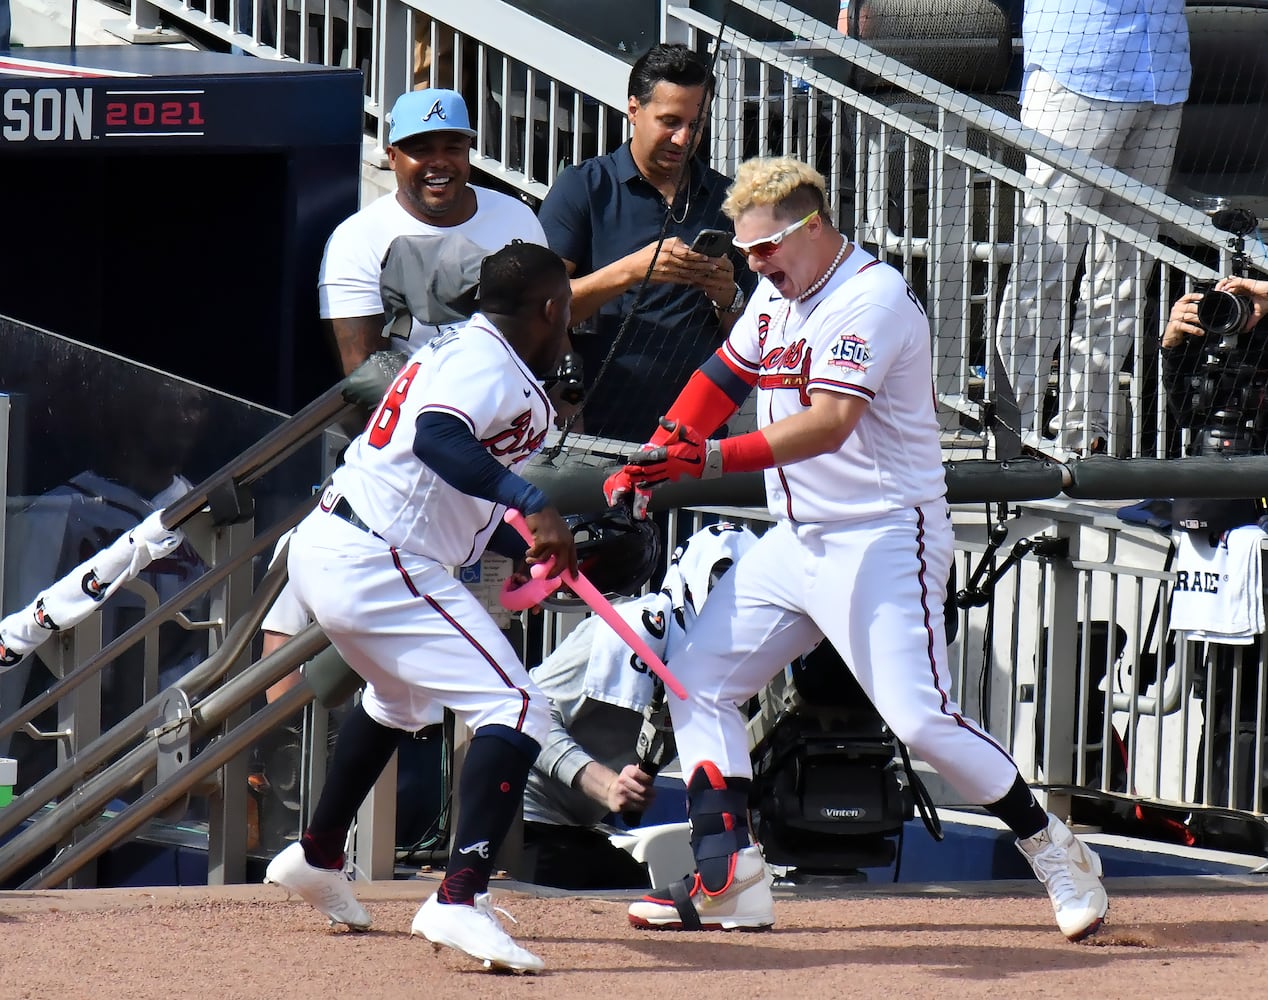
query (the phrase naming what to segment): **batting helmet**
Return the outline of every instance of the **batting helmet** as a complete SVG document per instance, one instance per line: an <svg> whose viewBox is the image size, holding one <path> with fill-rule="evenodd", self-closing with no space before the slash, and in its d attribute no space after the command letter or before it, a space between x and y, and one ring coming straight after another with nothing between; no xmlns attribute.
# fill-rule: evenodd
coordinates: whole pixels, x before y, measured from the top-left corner
<svg viewBox="0 0 1268 1000"><path fill-rule="evenodd" d="M604 595L637 596L661 563L662 549L659 531L651 521L633 519L627 507L617 506L601 512L565 516L565 520L574 536L580 572ZM544 605L555 610L576 611L587 607L582 600L566 588L561 588L543 601Z"/></svg>

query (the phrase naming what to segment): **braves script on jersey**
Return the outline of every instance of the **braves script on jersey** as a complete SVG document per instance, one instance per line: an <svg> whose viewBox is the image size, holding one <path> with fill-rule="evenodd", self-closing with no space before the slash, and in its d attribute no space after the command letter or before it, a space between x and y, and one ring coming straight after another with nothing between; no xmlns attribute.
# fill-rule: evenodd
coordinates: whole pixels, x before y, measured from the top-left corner
<svg viewBox="0 0 1268 1000"><path fill-rule="evenodd" d="M364 521L389 544L455 567L478 560L505 510L504 506L457 491L421 462L413 451L415 425L421 413L437 410L460 417L497 461L517 473L542 446L553 418L552 407L536 378L494 326L478 313L470 322L431 341L412 356L393 383L367 429L349 446L344 466L334 473L332 489L345 496Z"/></svg>
<svg viewBox="0 0 1268 1000"><path fill-rule="evenodd" d="M861 396L871 403L842 449L765 472L769 508L774 515L798 521L843 521L865 519L939 498L946 493L932 391L929 326L925 313L899 272L856 247L822 291L805 302L786 302L765 278L723 348L725 358L735 369L757 377L759 427L808 409L814 387Z"/></svg>

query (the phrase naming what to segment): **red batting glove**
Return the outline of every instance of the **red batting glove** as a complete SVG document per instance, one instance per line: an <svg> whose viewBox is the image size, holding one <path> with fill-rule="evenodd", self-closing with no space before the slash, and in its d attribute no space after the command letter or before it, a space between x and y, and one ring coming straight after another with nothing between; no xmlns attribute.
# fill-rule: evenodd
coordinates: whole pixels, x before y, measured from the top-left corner
<svg viewBox="0 0 1268 1000"><path fill-rule="evenodd" d="M630 505L632 516L637 520L645 519L651 497L650 490L641 486L629 474L628 466L607 477L603 485L603 491L609 506L614 507L624 503Z"/></svg>
<svg viewBox="0 0 1268 1000"><path fill-rule="evenodd" d="M636 484L646 487L654 487L666 482L675 481L684 477L700 478L704 472L707 444L700 434L688 425L661 417L660 426L670 434L668 442L644 450L631 457L623 472L627 473Z"/></svg>

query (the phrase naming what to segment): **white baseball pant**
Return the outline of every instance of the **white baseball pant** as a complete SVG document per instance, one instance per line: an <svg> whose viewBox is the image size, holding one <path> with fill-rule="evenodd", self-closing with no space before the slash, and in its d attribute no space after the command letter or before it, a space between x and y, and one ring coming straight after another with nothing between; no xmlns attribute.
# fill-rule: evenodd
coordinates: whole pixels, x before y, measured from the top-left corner
<svg viewBox="0 0 1268 1000"><path fill-rule="evenodd" d="M1028 203L1019 222L1019 245L1001 305L998 348L1008 367L1021 413L1020 433L1044 433L1038 422L1054 349L1070 330L1067 388L1059 413L1061 446L1081 449L1111 430L1111 380L1122 367L1138 326L1138 299L1153 267L1151 259L1138 257L1133 246L1096 233L1096 247L1086 269L1072 321L1065 312L1074 275L1091 235L1086 225L1072 221L1061 208ZM1162 192L1171 174L1183 106L1116 102L1085 97L1063 88L1049 73L1031 71L1020 117L1024 124L1109 165ZM1050 192L1054 200L1091 206L1147 236L1156 236L1159 223L1142 210L1031 157L1027 157L1027 179Z"/></svg>
<svg viewBox="0 0 1268 1000"><path fill-rule="evenodd" d="M472 731L493 723L516 729L543 745L549 729L549 704L530 679L516 653L485 609L446 567L429 558L393 548L378 537L318 508L302 521L290 544L288 567L297 598L321 626L342 657L367 683L362 703L368 715L382 725L413 732L434 721L429 704L447 705Z"/></svg>
<svg viewBox="0 0 1268 1000"><path fill-rule="evenodd" d="M969 803L986 804L1002 798L1016 780L1017 768L1007 752L961 713L950 695L943 611L953 550L953 537L944 500L859 523L777 523L749 550L715 588L672 666L689 693L686 702L671 697L671 713L684 776L708 759L727 777L751 777L746 724L739 708L790 662L825 637L832 643L893 732L918 756L933 766Z"/></svg>

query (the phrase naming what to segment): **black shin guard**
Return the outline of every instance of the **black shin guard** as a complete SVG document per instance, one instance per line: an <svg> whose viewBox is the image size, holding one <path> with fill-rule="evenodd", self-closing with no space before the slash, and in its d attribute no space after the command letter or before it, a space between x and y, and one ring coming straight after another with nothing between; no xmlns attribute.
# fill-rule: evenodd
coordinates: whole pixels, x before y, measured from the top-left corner
<svg viewBox="0 0 1268 1000"><path fill-rule="evenodd" d="M302 839L307 861L316 867L337 868L342 864L344 843L357 811L377 780L398 745L401 731L381 724L371 719L359 702L349 712L338 733L335 750L322 793Z"/></svg>
<svg viewBox="0 0 1268 1000"><path fill-rule="evenodd" d="M721 892L730 883L735 854L751 845L747 816L749 789L752 782L748 779L723 777L714 764L706 761L694 770L688 783L688 813L691 825L691 843L703 887L709 893Z"/></svg>
<svg viewBox="0 0 1268 1000"><path fill-rule="evenodd" d="M501 725L488 725L480 728L470 741L462 768L458 792L458 818L446 876L437 892L440 900L447 903L468 903L478 894L486 891L497 853L522 803L528 774L540 750L536 741L522 733Z"/></svg>

